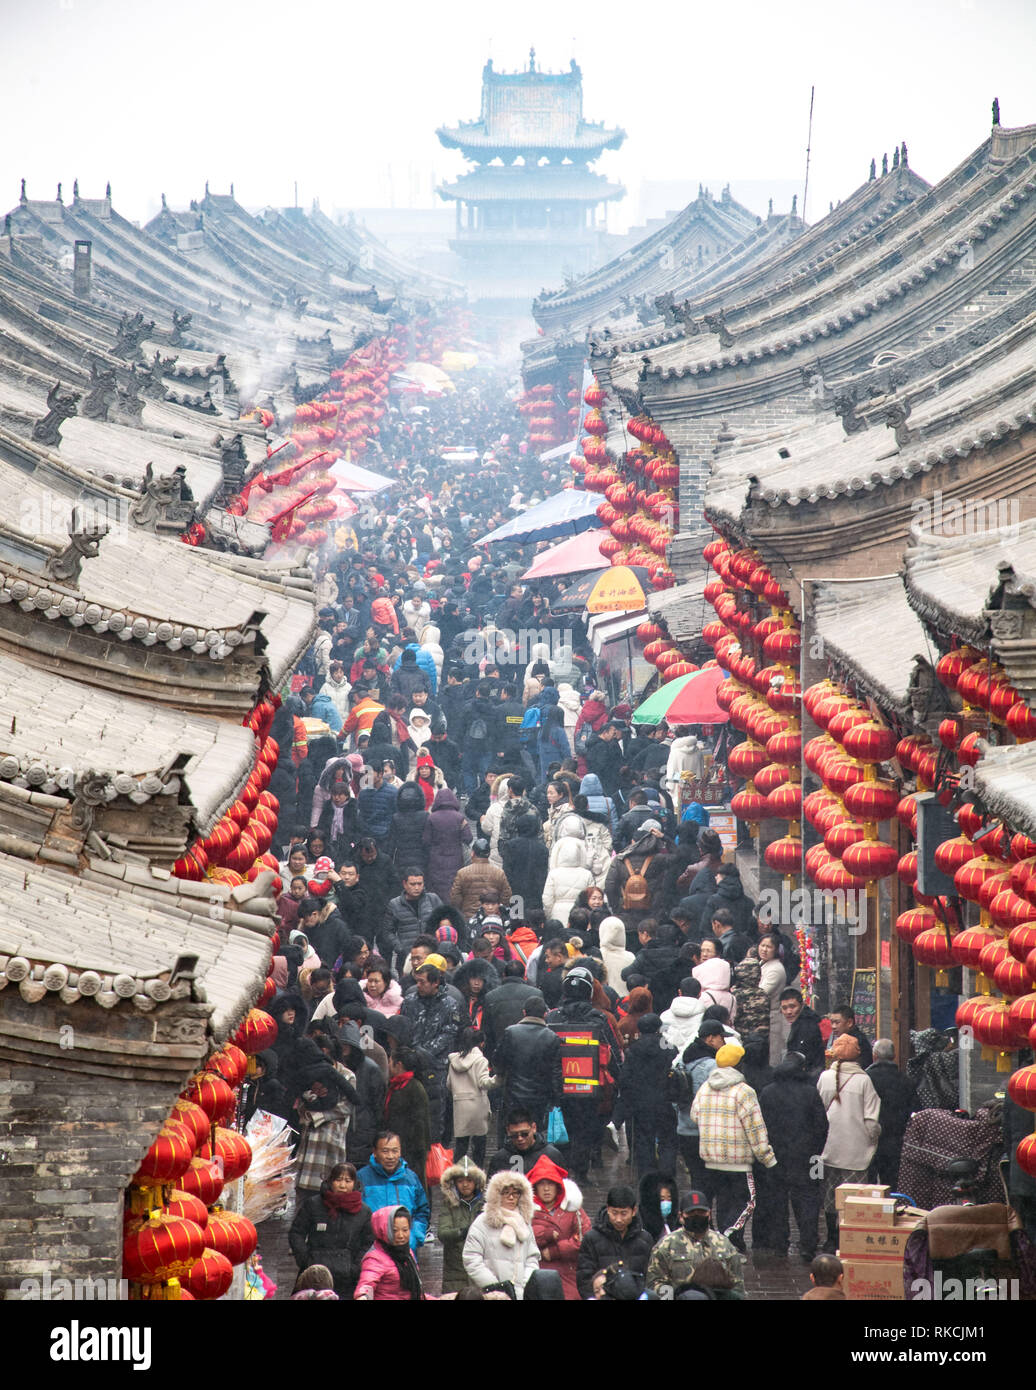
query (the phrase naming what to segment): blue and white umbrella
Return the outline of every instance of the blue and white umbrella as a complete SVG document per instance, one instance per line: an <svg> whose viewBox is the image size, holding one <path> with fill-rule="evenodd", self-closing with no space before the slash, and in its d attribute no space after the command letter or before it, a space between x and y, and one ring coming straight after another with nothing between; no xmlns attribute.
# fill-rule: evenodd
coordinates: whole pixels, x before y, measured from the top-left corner
<svg viewBox="0 0 1036 1390"><path fill-rule="evenodd" d="M563 491L531 507L484 537L477 544L485 544L504 541L520 544L574 535L600 526L597 510L601 499L597 494L583 490L571 488Z"/></svg>

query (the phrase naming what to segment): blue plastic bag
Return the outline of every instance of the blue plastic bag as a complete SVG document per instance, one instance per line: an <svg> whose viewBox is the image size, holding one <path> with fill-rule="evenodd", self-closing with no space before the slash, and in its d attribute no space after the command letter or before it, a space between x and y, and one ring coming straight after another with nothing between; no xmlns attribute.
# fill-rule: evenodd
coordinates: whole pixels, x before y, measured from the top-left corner
<svg viewBox="0 0 1036 1390"><path fill-rule="evenodd" d="M556 1145L563 1145L569 1143L569 1136L564 1121L562 1111L558 1106L549 1111L547 1127L547 1141Z"/></svg>

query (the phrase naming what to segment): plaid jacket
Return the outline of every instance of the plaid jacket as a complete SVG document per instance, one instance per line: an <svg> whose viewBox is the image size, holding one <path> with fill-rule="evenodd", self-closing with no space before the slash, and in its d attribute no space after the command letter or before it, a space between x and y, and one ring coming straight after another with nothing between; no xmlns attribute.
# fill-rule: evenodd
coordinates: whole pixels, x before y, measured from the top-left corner
<svg viewBox="0 0 1036 1390"><path fill-rule="evenodd" d="M755 1092L734 1068L717 1067L698 1090L691 1107L691 1118L697 1124L700 1135L700 1157L707 1167L727 1171L750 1171L754 1159L767 1167L775 1167L776 1161Z"/></svg>

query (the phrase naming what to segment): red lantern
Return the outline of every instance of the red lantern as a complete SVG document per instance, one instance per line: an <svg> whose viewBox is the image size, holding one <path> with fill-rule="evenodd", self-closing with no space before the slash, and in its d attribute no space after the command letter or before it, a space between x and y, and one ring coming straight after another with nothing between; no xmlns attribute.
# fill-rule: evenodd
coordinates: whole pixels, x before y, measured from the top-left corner
<svg viewBox="0 0 1036 1390"><path fill-rule="evenodd" d="M909 851L901 857L897 866L897 875L901 881L911 886L916 884L918 874L917 851Z"/></svg>
<svg viewBox="0 0 1036 1390"><path fill-rule="evenodd" d="M736 775L747 780L751 779L766 764L768 760L764 749L750 740L735 746L729 753L727 763L728 769Z"/></svg>
<svg viewBox="0 0 1036 1390"><path fill-rule="evenodd" d="M912 947L915 958L920 964L936 968L940 976L955 964L952 951L951 941L943 925L920 932L913 942Z"/></svg>
<svg viewBox="0 0 1036 1390"><path fill-rule="evenodd" d="M771 763L763 767L753 780L757 791L764 795L769 797L776 788L787 783L791 771L786 767Z"/></svg>
<svg viewBox="0 0 1036 1390"><path fill-rule="evenodd" d="M201 1142L208 1138L211 1123L205 1111L198 1105L181 1097L174 1102L171 1118L183 1124L191 1133L193 1149L196 1151Z"/></svg>
<svg viewBox="0 0 1036 1390"><path fill-rule="evenodd" d="M1016 999L1029 993L1032 986L1025 964L1008 955L994 970L993 978L997 989L1007 998Z"/></svg>
<svg viewBox="0 0 1036 1390"><path fill-rule="evenodd" d="M968 837L962 835L943 842L936 847L934 857L936 866L946 877L954 877L958 869L981 853L979 849Z"/></svg>
<svg viewBox="0 0 1036 1390"><path fill-rule="evenodd" d="M173 1120L167 1120L157 1137L147 1151L131 1181L139 1185L168 1182L178 1178L187 1171L194 1153L194 1141L192 1132L184 1125Z"/></svg>
<svg viewBox="0 0 1036 1390"><path fill-rule="evenodd" d="M1036 739L1036 715L1029 708L1028 704L1023 700L1019 700L1016 704L1012 705L1006 717L1006 723L1009 730L1019 742L1027 742Z"/></svg>
<svg viewBox="0 0 1036 1390"><path fill-rule="evenodd" d="M796 836L786 836L772 842L765 848L764 855L767 865L775 871L787 876L800 874L802 870L802 840Z"/></svg>
<svg viewBox="0 0 1036 1390"><path fill-rule="evenodd" d="M875 839L865 839L848 847L842 856L842 861L846 869L855 876L869 882L892 875L896 870L899 857L897 850L893 846Z"/></svg>
<svg viewBox="0 0 1036 1390"><path fill-rule="evenodd" d="M1036 1178L1036 1134L1028 1134L1016 1146L1015 1156L1019 1167L1030 1177Z"/></svg>
<svg viewBox="0 0 1036 1390"><path fill-rule="evenodd" d="M254 1055L271 1048L278 1035L278 1025L272 1016L257 1008L249 1011L233 1039L234 1043L247 1055Z"/></svg>
<svg viewBox="0 0 1036 1390"><path fill-rule="evenodd" d="M777 819L784 819L790 821L799 819L802 811L802 791L800 783L786 782L770 790L767 796L768 815ZM759 781L757 777L756 785L759 789Z"/></svg>
<svg viewBox="0 0 1036 1390"><path fill-rule="evenodd" d="M1013 1101L1023 1108L1032 1111L1036 1111L1036 1065L1029 1065L1014 1072L1008 1081L1008 1094Z"/></svg>
<svg viewBox="0 0 1036 1390"><path fill-rule="evenodd" d="M222 1077L232 1087L238 1087L244 1079L247 1071L248 1059L243 1050L232 1043L227 1043L211 1057L206 1064L208 1070Z"/></svg>
<svg viewBox="0 0 1036 1390"><path fill-rule="evenodd" d="M794 666L798 664L801 646L800 632L794 628L786 628L767 637L764 643L764 653L769 661Z"/></svg>
<svg viewBox="0 0 1036 1390"><path fill-rule="evenodd" d="M1009 1018L1012 1035L1018 1046L1029 1046L1029 1033L1036 1021L1036 992L1028 992L1013 1000L1009 1009Z"/></svg>
<svg viewBox="0 0 1036 1390"><path fill-rule="evenodd" d="M744 790L734 795L731 801L731 809L738 819L751 823L758 822L766 818L768 812L767 799L756 791Z"/></svg>
<svg viewBox="0 0 1036 1390"><path fill-rule="evenodd" d="M228 1291L233 1280L233 1267L225 1256L214 1250L205 1248L186 1273L184 1282L192 1296L198 1300L211 1301L219 1298Z"/></svg>
<svg viewBox="0 0 1036 1390"><path fill-rule="evenodd" d="M980 761L982 754L977 742L984 736L977 731L967 735L961 742L957 751L957 760L961 765L974 766Z"/></svg>
<svg viewBox="0 0 1036 1390"><path fill-rule="evenodd" d="M221 1172L224 1183L234 1181L245 1173L250 1165L252 1156L251 1146L246 1138L237 1132L217 1126L215 1130L215 1155L211 1142L203 1148L201 1157L215 1158L217 1169Z"/></svg>
<svg viewBox="0 0 1036 1390"><path fill-rule="evenodd" d="M989 877L1006 871L1005 862L982 853L966 861L954 874L954 882L958 893L969 901L978 902L979 890Z"/></svg>
<svg viewBox="0 0 1036 1390"><path fill-rule="evenodd" d="M865 822L878 822L891 819L896 813L898 802L898 788L894 782L876 779L859 782L847 788L844 799L845 805L850 814Z"/></svg>
<svg viewBox="0 0 1036 1390"><path fill-rule="evenodd" d="M217 1121L232 1113L236 1103L234 1092L222 1077L209 1072L202 1072L193 1077L187 1089L182 1093L184 1098L192 1100L202 1108L212 1121Z"/></svg>
<svg viewBox="0 0 1036 1390"><path fill-rule="evenodd" d="M258 1240L256 1228L250 1220L234 1212L220 1211L210 1215L204 1234L206 1246L227 1258L231 1265L243 1264L254 1252Z"/></svg>
<svg viewBox="0 0 1036 1390"><path fill-rule="evenodd" d="M990 999L984 1008L977 1009L972 1018L972 1029L975 1037L981 1045L995 1049L998 1051L997 1069L1004 1072L1010 1068L1007 1054L1014 1046L1007 1002L1001 999Z"/></svg>
<svg viewBox="0 0 1036 1390"><path fill-rule="evenodd" d="M181 1189L172 1189L163 1210L168 1215L182 1218L193 1222L204 1230L209 1218L208 1210L199 1198Z"/></svg>
<svg viewBox="0 0 1036 1390"><path fill-rule="evenodd" d="M896 737L890 729L874 720L868 720L847 730L842 741L847 752L854 758L862 762L877 763L885 761L892 757L896 746Z"/></svg>
<svg viewBox="0 0 1036 1390"><path fill-rule="evenodd" d="M896 918L895 929L897 936L907 944L911 944L922 931L926 931L937 925L937 920L934 913L930 909L922 908L913 908L902 913Z"/></svg>
<svg viewBox="0 0 1036 1390"><path fill-rule="evenodd" d="M958 932L953 939L952 953L955 961L959 964L975 971L980 971L982 953L988 945L1001 941L1001 937L989 928L980 926Z"/></svg>
<svg viewBox="0 0 1036 1390"><path fill-rule="evenodd" d="M193 1222L179 1217L165 1215L156 1211L125 1237L123 1245L123 1273L126 1278L138 1283L160 1283L172 1278L184 1278L205 1247L203 1230Z"/></svg>
<svg viewBox="0 0 1036 1390"><path fill-rule="evenodd" d="M1028 923L1015 927L1009 931L1007 938L1008 949L1014 958L1024 963L1028 960L1030 954L1036 947L1036 923Z"/></svg>
<svg viewBox="0 0 1036 1390"><path fill-rule="evenodd" d="M215 1165L207 1158L196 1157L192 1161L187 1171L177 1182L179 1189L197 1198L207 1207L213 1204L222 1193L224 1181Z"/></svg>

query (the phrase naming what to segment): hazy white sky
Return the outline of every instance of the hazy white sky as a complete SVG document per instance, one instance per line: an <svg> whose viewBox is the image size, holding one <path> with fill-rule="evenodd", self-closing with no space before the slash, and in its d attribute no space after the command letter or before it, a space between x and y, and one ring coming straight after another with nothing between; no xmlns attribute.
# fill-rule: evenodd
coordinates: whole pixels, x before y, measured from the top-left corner
<svg viewBox="0 0 1036 1390"><path fill-rule="evenodd" d="M84 195L99 195L110 178L118 210L140 220L156 211L163 190L174 207L234 181L237 198L248 206L291 202L296 179L302 204L319 195L324 207L433 205L432 182L455 177L466 165L437 144L435 126L478 116L481 68L488 55L499 69L522 67L533 43L541 66L561 69L574 55L584 70L585 116L625 127L628 141L597 166L631 194L611 215L618 230L636 216L642 180L729 182L761 212L771 184L780 210L803 176L810 85L816 85L809 205L810 221L865 180L870 159L906 139L912 167L931 182L946 174L989 134L991 99L999 95L1004 125L1036 123L1036 4L1031 0L785 0L730 3L537 0L384 0L366 5L340 0L0 0L5 131L0 147L0 208L13 206L23 174L31 197L53 197L60 178L69 197L74 176Z"/></svg>

